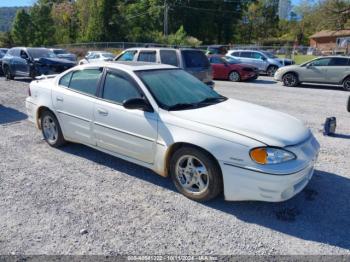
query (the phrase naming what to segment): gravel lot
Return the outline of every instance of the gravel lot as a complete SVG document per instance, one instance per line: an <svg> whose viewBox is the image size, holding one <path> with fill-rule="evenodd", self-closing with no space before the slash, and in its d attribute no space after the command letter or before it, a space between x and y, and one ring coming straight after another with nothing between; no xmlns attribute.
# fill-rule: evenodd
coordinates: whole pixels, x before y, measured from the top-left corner
<svg viewBox="0 0 350 262"><path fill-rule="evenodd" d="M170 180L156 175L151 171L78 144L70 144L61 149L50 148L42 139L41 134L26 119L24 102L27 92L28 81L6 81L1 76L0 86L0 254L102 254L106 255L121 254L176 254L180 255L239 254L350 254L350 116L345 107L349 93L329 87L305 86L301 88L286 88L266 77L262 77L252 83L234 83L218 81L216 89L223 95L248 101L286 112L303 120L314 132L321 145L321 150L315 175L305 190L289 201L281 203L243 202L225 202L222 197L203 205L189 200L176 191ZM337 116L337 137L324 137L320 131L327 116Z"/></svg>

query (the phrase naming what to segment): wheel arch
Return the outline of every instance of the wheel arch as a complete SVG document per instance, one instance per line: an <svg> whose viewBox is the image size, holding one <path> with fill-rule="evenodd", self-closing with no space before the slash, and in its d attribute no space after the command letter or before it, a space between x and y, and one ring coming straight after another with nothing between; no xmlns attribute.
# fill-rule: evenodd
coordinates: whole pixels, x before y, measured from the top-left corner
<svg viewBox="0 0 350 262"><path fill-rule="evenodd" d="M347 75L342 79L340 83L343 84L344 84L344 81L348 78L350 78L350 74Z"/></svg>
<svg viewBox="0 0 350 262"><path fill-rule="evenodd" d="M290 73L295 75L295 77L296 75L299 81L299 74L295 71L289 71L285 72L282 76L282 80L283 78L286 74L290 74Z"/></svg>
<svg viewBox="0 0 350 262"><path fill-rule="evenodd" d="M48 111L52 113L56 118L57 119L58 119L56 115L49 107L45 106L39 106L36 113L36 123L37 127L41 130L41 123L40 118L41 120L41 115L44 111Z"/></svg>
<svg viewBox="0 0 350 262"><path fill-rule="evenodd" d="M222 171L220 165L218 161L215 157L214 155L204 148L187 142L177 142L168 147L168 148L165 155L164 174L165 176L169 176L170 166L171 157L175 152L181 148L186 147L192 147L202 151L203 152L209 156L214 162L217 166L220 171L220 175L222 176Z"/></svg>

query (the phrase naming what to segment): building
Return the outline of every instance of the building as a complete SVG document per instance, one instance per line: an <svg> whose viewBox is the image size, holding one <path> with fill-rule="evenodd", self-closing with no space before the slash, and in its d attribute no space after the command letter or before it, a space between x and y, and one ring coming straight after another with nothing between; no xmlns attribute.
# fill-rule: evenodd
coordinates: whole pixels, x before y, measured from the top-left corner
<svg viewBox="0 0 350 262"><path fill-rule="evenodd" d="M342 50L348 50L350 42L350 29L346 30L337 30L339 31L324 30L316 33L311 36L310 37L310 46L324 52Z"/></svg>
<svg viewBox="0 0 350 262"><path fill-rule="evenodd" d="M287 20L289 18L292 8L291 0L279 0L278 9L278 15L281 20Z"/></svg>

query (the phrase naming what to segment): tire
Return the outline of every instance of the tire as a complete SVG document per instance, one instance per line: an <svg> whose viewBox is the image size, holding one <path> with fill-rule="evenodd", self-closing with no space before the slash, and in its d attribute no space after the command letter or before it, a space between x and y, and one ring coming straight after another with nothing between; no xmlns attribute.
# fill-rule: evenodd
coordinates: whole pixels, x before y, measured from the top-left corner
<svg viewBox="0 0 350 262"><path fill-rule="evenodd" d="M266 72L268 76L272 77L276 74L275 73L278 69L278 67L276 66L270 65L267 70Z"/></svg>
<svg viewBox="0 0 350 262"><path fill-rule="evenodd" d="M65 144L66 142L57 119L53 113L47 110L45 110L41 115L41 127L43 136L46 142L51 146L56 148L61 146Z"/></svg>
<svg viewBox="0 0 350 262"><path fill-rule="evenodd" d="M343 82L343 89L346 91L350 91L350 77L347 77Z"/></svg>
<svg viewBox="0 0 350 262"><path fill-rule="evenodd" d="M347 104L347 111L350 112L350 96L349 96Z"/></svg>
<svg viewBox="0 0 350 262"><path fill-rule="evenodd" d="M13 80L14 78L14 77L11 73L10 69L8 65L6 65L3 67L3 71L5 72L3 72L6 79L7 80Z"/></svg>
<svg viewBox="0 0 350 262"><path fill-rule="evenodd" d="M283 85L289 87L294 87L298 86L299 82L297 75L293 73L286 73L282 78Z"/></svg>
<svg viewBox="0 0 350 262"><path fill-rule="evenodd" d="M236 71L232 71L232 73L231 71L228 77L230 81L234 82L238 82L242 79L241 78L240 74Z"/></svg>
<svg viewBox="0 0 350 262"><path fill-rule="evenodd" d="M36 74L35 70L36 69L32 68L30 70L30 78L33 80L35 80Z"/></svg>
<svg viewBox="0 0 350 262"><path fill-rule="evenodd" d="M223 186L221 170L213 157L201 150L194 147L187 146L179 149L175 152L171 158L170 165L170 172L171 178L177 189L181 193L189 199L201 202L207 201L216 197L222 192Z"/></svg>

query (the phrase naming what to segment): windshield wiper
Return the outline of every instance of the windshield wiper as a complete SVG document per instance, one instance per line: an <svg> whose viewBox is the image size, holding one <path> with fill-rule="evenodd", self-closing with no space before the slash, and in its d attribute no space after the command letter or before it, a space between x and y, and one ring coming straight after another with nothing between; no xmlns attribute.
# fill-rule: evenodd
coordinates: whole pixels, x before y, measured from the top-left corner
<svg viewBox="0 0 350 262"><path fill-rule="evenodd" d="M199 104L215 103L222 102L222 101L226 101L227 99L226 97L222 96L218 97L210 97L203 100L198 103Z"/></svg>
<svg viewBox="0 0 350 262"><path fill-rule="evenodd" d="M196 104L184 103L179 103L168 107L169 112L170 111L175 110L180 110L190 108L192 108L196 106Z"/></svg>

